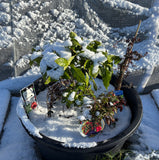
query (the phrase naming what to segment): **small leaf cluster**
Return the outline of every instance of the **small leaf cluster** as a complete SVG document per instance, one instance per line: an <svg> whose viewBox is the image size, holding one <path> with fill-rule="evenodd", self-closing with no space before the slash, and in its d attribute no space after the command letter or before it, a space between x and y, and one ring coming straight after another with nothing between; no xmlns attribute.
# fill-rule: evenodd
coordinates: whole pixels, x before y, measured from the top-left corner
<svg viewBox="0 0 159 160"><path fill-rule="evenodd" d="M117 114L118 110L122 111L123 109L123 105L126 105L126 101L123 95L118 96L114 94L114 92L112 91L105 95L105 94L100 95L95 101L96 102L92 105L94 105L91 110L91 112L90 110L92 116L93 116L95 122L98 119L105 119L107 124L109 125L115 122L115 120L114 116L116 112ZM97 111L99 114L100 115L96 115Z"/></svg>

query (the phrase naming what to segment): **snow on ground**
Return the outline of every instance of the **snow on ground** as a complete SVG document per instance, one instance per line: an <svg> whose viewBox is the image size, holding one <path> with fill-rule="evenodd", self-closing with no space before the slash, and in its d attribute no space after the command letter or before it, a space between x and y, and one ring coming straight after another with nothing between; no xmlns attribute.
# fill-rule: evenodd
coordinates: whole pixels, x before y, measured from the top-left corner
<svg viewBox="0 0 159 160"><path fill-rule="evenodd" d="M151 94L155 101L157 106L159 107L159 89L154 89L156 90L153 90ZM158 107L158 109L159 109L159 108Z"/></svg>
<svg viewBox="0 0 159 160"><path fill-rule="evenodd" d="M0 159L3 160L38 160L37 156L34 149L34 144L32 140L27 134L25 130L23 128L16 114L16 108L19 98L15 97L12 97L11 102L11 110L8 118L4 128L4 135L1 140L0 147ZM5 103L4 104L5 106Z"/></svg>
<svg viewBox="0 0 159 160"><path fill-rule="evenodd" d="M149 95L144 95L140 96L140 97L142 101L143 107L143 118L141 124L139 128L142 132L142 133L138 135L142 136L139 138L140 146L141 148L144 147L148 148L149 151L155 150L159 150L159 129L158 125L159 119L159 112L151 96ZM139 150L141 150L140 148Z"/></svg>
<svg viewBox="0 0 159 160"><path fill-rule="evenodd" d="M39 68L35 67L34 67L28 71L22 76L10 78L3 81L0 81L0 89L2 88L3 90L3 88L7 89L12 92L15 93L19 92L21 89L30 84L41 76Z"/></svg>
<svg viewBox="0 0 159 160"><path fill-rule="evenodd" d="M90 4L87 0L82 3L77 4L73 1L71 1L66 4L62 1L56 2L52 1L44 2L36 0L34 1L30 0L26 2L27 1L19 1L15 0L11 2L12 13L10 13L9 3L4 3L0 5L0 14L3 15L1 19L7 23L5 26L0 26L0 41L2 41L0 44L0 48L11 45L13 41L17 41L19 45L23 46L25 52L25 47L29 44L36 46L44 46L48 42L58 40L56 39L65 40L69 36L70 31L74 31L81 36L87 38L99 40L103 43L105 48L107 49L109 53L113 53L122 56L125 52L126 45L125 41L126 37L132 37L135 33L137 25L128 27L120 28L116 28L110 27L101 19L100 9L95 8L94 3ZM143 21L139 32L141 37L142 41L134 46L134 50L136 50L142 54L148 52L149 54L141 60L134 63L137 65L137 69L146 68L150 68L154 66L158 65L159 53L158 55L159 39L158 37L159 33L159 4L158 0L154 0L154 4L150 9L146 8L134 3L124 0L100 0L100 2L103 6L103 8L107 4L117 9L125 9L132 13L129 15L145 15L149 18ZM7 22L10 21L10 14L12 14L13 32L13 37L11 37L11 29ZM130 71L134 70L131 67Z"/></svg>
<svg viewBox="0 0 159 160"><path fill-rule="evenodd" d="M0 134L1 132L3 127L5 116L7 112L7 110L10 100L10 92L6 89L0 89Z"/></svg>
<svg viewBox="0 0 159 160"><path fill-rule="evenodd" d="M0 5L0 48L3 48L11 46L13 40L19 41L19 39L24 38L25 42L31 43L35 40L39 46L44 46L47 42L54 41L58 39L63 40L67 38L70 31L75 31L81 36L96 39L102 41L108 52L123 56L125 51L126 43L120 40L135 34L137 26L125 27L121 29L108 27L108 25L99 19L97 12L96 14L86 2L85 6L87 9L87 13L91 18L87 21L73 10L61 8L50 8L48 12L41 12L44 14L39 14L39 10L44 11L46 6L51 6L51 2L41 2L37 0L22 1L18 2L15 0L12 7L14 14L14 18L13 22L14 26L14 36L11 36L12 30L10 26L11 15L10 11L9 2L2 2ZM141 14L150 16L149 18L143 21L140 30L140 35L144 37L142 42L138 43L134 46L134 49L143 54L146 52L150 53L140 61L135 63L137 65L137 69L144 68L150 69L151 67L159 64L159 1L155 0L153 5L149 10L138 5L133 5L127 1L123 0L119 1L120 0L100 0L104 6L107 1L112 6L119 8L125 8L132 11L134 15L136 14L141 15ZM0 159L3 160L34 160L38 159L36 156L33 145L33 141L28 136L21 125L16 115L16 106L19 98L12 97L11 110L5 126L4 136L2 138L0 146ZM140 96L143 104L143 111L144 109L143 119L139 128L136 133L138 136L138 143L132 144L132 148L136 154L132 159L139 160L145 160L155 157L159 160L159 153L156 153L159 149L158 139L159 135L158 123L159 119L159 113L150 95ZM18 91L25 86L29 84L40 76L36 68L33 72L21 77L8 79L0 82L0 87L1 89L5 88L11 91ZM26 35L30 32L34 34L28 38ZM158 97L159 93L155 91L152 94ZM1 100L1 105L5 108L5 102ZM24 14L25 10L27 7L31 10ZM40 33L38 37L33 31ZM6 94L2 91L2 98ZM117 41L119 41L116 46L114 47ZM39 38L37 42L36 36ZM152 154L150 150L154 150ZM6 99L10 97L5 96ZM5 109L0 111L2 113ZM91 21L87 23L90 19ZM22 42L18 44L23 44Z"/></svg>
<svg viewBox="0 0 159 160"><path fill-rule="evenodd" d="M156 151L159 151L159 129L158 125L159 117L159 112L153 100L150 95L141 95L140 97L142 101L143 105L143 118L141 124L136 132L138 136L136 139L134 134L133 138L134 136L134 141L132 141L131 148L133 152L133 159L138 160L145 160L152 157L159 157L159 153ZM26 159L35 160L39 158L35 154L33 142L31 139L24 130L16 114L16 107L19 100L19 98L13 97L11 100L11 110L4 128L4 132L3 136L1 140L0 149L0 159L5 160L22 160L20 159L28 160ZM5 81L4 87L12 81L11 79L7 81ZM12 88L19 88L19 84L17 84ZM6 102L2 101L3 102L2 106L5 107L5 103ZM25 79L21 79L22 81ZM3 92L0 93L3 94Z"/></svg>

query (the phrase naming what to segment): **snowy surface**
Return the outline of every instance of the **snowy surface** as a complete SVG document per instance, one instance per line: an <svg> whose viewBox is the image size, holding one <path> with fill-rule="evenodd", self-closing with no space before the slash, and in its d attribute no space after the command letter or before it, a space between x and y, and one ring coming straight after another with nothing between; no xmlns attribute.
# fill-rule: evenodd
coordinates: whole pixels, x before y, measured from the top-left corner
<svg viewBox="0 0 159 160"><path fill-rule="evenodd" d="M3 90L3 88L7 89L12 92L15 93L19 92L17 93L19 93L20 90L26 86L27 86L37 79L41 76L39 68L35 67L35 68L30 69L27 73L22 76L10 78L3 81L0 81L0 89L2 88Z"/></svg>
<svg viewBox="0 0 159 160"><path fill-rule="evenodd" d="M153 100L150 95L142 95L144 96L140 96L142 101L143 107L143 117L142 122L139 128L142 132L141 136L139 140L141 144L141 146L146 147L147 147L149 151L159 149L159 129L158 125L159 119L159 112Z"/></svg>
<svg viewBox="0 0 159 160"><path fill-rule="evenodd" d="M7 112L8 107L10 100L10 92L8 90L4 89L0 89L0 133L1 133L4 121L5 116Z"/></svg>
<svg viewBox="0 0 159 160"><path fill-rule="evenodd" d="M150 95L144 95L140 96L141 100L142 100L143 108L143 118L141 123L137 131L135 136L133 136L130 139L132 143L130 148L131 148L134 154L132 155L134 156L130 156L125 160L133 160L131 159L138 160L159 159L159 136L159 129L158 125L159 119L159 112L153 100ZM159 97L159 94L158 95Z"/></svg>
<svg viewBox="0 0 159 160"><path fill-rule="evenodd" d="M158 106L159 108L159 89L156 89L151 92L153 93L151 93L154 99Z"/></svg>
<svg viewBox="0 0 159 160"><path fill-rule="evenodd" d="M24 111L22 99L20 99L17 105L17 114L20 119L26 128L30 133L31 134L34 136L36 136L40 138L42 138L42 137L39 132L38 128L36 128L34 124L32 124L30 120L29 120L27 115L26 114L25 109Z"/></svg>
<svg viewBox="0 0 159 160"><path fill-rule="evenodd" d="M0 147L0 159L3 160L29 160L38 160L38 158L36 154L34 149L34 145L33 140L29 137L24 129L21 124L17 116L16 111L16 107L19 100L19 98L13 97L11 100L11 110L8 118L4 128L4 134L1 140Z"/></svg>
<svg viewBox="0 0 159 160"><path fill-rule="evenodd" d="M159 27L159 4L158 0L154 0L154 2L151 8L147 8L129 1L123 0L100 0L101 8L95 8L94 3L90 4L88 0L86 0L82 3L76 4L74 0L67 3L61 0L59 2L53 1L43 2L36 0L34 1L30 0L28 1L15 1L11 2L13 18L12 21L14 26L11 30L9 23L11 19L9 3L3 2L0 6L0 16L1 14L0 23L6 23L0 26L0 48L4 48L12 45L14 41L18 43L18 49L21 49L25 51L26 46L33 45L38 48L42 48L50 41L54 42L57 40L67 40L70 31L75 31L79 35L85 38L94 39L101 41L108 52L111 53L122 56L124 55L126 47L125 39L134 35L136 31L137 25L128 27L119 28L115 28L111 27L104 21L100 11L106 9L106 5L108 4L116 9L121 9L128 10L130 16L144 15L148 17L147 19L143 21L139 33L142 41L134 46L134 50L136 50L143 55L146 52L150 53L148 55L138 62L135 62L137 69L146 68L148 69L154 66L158 65L159 57L158 51L159 43L158 33ZM13 28L13 36L11 36L11 31ZM23 67L23 63L17 65ZM15 53L20 54L19 50ZM132 71L133 67L129 70Z"/></svg>
<svg viewBox="0 0 159 160"><path fill-rule="evenodd" d="M119 120L116 122L115 128L110 128L106 123L104 130L100 133L98 134L94 137L89 137L83 138L80 134L80 125L78 117L82 115L86 117L86 118L90 116L89 113L89 109L86 107L89 105L83 106L81 107L83 108L76 107L72 107L74 108L67 109L65 105L58 101L54 104L53 110L53 115L51 118L47 117L47 107L46 102L47 90L46 90L42 92L37 96L38 104L38 108L29 113L29 116L31 121L38 129L41 133L53 139L58 141L63 142L63 145L68 147L83 148L88 148L93 147L97 145L97 142L104 141L105 141L115 136L127 128L130 123L131 117L131 112L129 108L130 107L123 107L123 111L122 112L118 111L118 112L119 113L114 116ZM99 90L98 89L98 94L101 94L102 92L105 88L101 80L98 79L98 81L97 85ZM110 87L109 90L112 88L114 87ZM18 109L16 110L19 110L19 106ZM31 133L34 134L35 132ZM32 127L31 130L32 132Z"/></svg>
<svg viewBox="0 0 159 160"><path fill-rule="evenodd" d="M15 36L11 36L12 29L9 22L11 19L9 2L5 1L0 3L0 48L8 47L12 45L14 40L19 42L19 44L25 46L29 43L35 43L36 39L33 39L37 36L34 32L40 31L41 34L38 43L37 48L43 47L47 42L54 41L58 39L63 40L67 39L70 31L74 31L83 37L96 39L102 41L108 52L123 56L126 46L125 40L119 41L135 34L137 26L125 27L121 29L110 27L98 17L98 13L93 10L85 0L84 7L87 8L87 12L84 12L85 16L90 16L90 19L85 19L72 9L66 9L62 6L69 5L61 1L61 7L57 8L50 8L41 14L39 14L39 11L45 11L45 7L49 6L54 1L45 2L41 2L37 0L33 0L25 1L23 0L18 2L10 1L13 5L12 11L14 12L14 17L13 22L14 26L13 30ZM155 0L153 5L150 9L137 5L133 5L132 3L125 0L99 0L104 5L109 4L117 9L119 8L128 9L133 15L147 15L149 18L143 21L140 30L140 34L143 40L134 46L134 50L136 50L143 54L148 51L148 55L138 62L136 61L137 69L145 68L149 69L159 64L159 1ZM134 134L131 147L135 155L130 160L136 160L159 159L159 146L158 139L159 135L158 124L159 118L158 111L149 94L144 96L140 96L142 101L144 110L143 119L139 128L136 133L138 139ZM4 134L1 140L0 149L0 160L34 160L38 159L35 153L33 143L24 130L19 121L16 115L16 106L20 98L12 98L11 109L5 128ZM17 91L29 84L38 77L40 76L38 68L38 72L29 74L25 76L5 80L0 82L0 89L5 88L11 91ZM24 14L23 13L28 7L29 9L28 13ZM30 37L25 35L30 32L32 33ZM18 63L21 67L25 63ZM158 91L154 93L158 98ZM23 37L24 41L20 41ZM4 106L6 104L0 104Z"/></svg>
<svg viewBox="0 0 159 160"><path fill-rule="evenodd" d="M159 138L159 129L158 125L159 117L159 111L158 111L154 102L150 95L144 95L140 96L141 100L142 100L143 106L143 119L140 126L139 127L135 134L129 139L132 140L132 144L130 145L131 149L134 153L132 158L130 159L139 160L143 160L154 157L159 157L159 153L157 152L159 149L159 142L158 144ZM23 156L23 160L29 160L27 159L35 160L39 158L35 154L33 142L27 134L23 128L16 114L16 107L19 100L19 98L12 97L11 110L6 124L4 128L5 130L3 136L1 140L0 149L0 159L13 160L21 160ZM9 79L11 80L5 81L4 87L8 85L13 80ZM17 87L16 91L19 87L18 83L17 85L13 86L13 89ZM23 80L24 79L22 79L21 84ZM2 104L4 107L5 105Z"/></svg>

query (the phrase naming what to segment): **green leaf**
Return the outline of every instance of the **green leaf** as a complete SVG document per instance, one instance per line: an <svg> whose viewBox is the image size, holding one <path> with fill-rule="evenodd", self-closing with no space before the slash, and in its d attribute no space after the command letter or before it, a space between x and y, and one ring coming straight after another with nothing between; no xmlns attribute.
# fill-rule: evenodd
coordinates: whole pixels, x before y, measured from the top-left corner
<svg viewBox="0 0 159 160"><path fill-rule="evenodd" d="M74 38L78 35L76 33L72 32L70 32L70 36L69 34L70 38Z"/></svg>
<svg viewBox="0 0 159 160"><path fill-rule="evenodd" d="M107 55L107 59L109 63L112 63L114 60L114 64L116 64L120 63L121 59L119 56L113 55Z"/></svg>
<svg viewBox="0 0 159 160"><path fill-rule="evenodd" d="M66 103L66 107L69 108L71 107L71 104L74 103L68 100L66 100L67 102Z"/></svg>
<svg viewBox="0 0 159 160"><path fill-rule="evenodd" d="M68 60L68 65L70 65L72 61L75 57L76 56L71 56Z"/></svg>
<svg viewBox="0 0 159 160"><path fill-rule="evenodd" d="M30 64L31 67L34 63L35 62L30 60L29 64Z"/></svg>
<svg viewBox="0 0 159 160"><path fill-rule="evenodd" d="M32 48L32 52L35 52L37 50L34 48Z"/></svg>
<svg viewBox="0 0 159 160"><path fill-rule="evenodd" d="M85 82L85 77L84 73L80 70L82 69L77 68L72 65L71 67L71 71L74 79L75 79L79 82Z"/></svg>
<svg viewBox="0 0 159 160"><path fill-rule="evenodd" d="M25 109L27 114L32 111L31 105L29 104L25 106Z"/></svg>
<svg viewBox="0 0 159 160"><path fill-rule="evenodd" d="M64 58L59 58L54 61L60 66L65 67L63 68L67 67L68 65L68 60L67 60ZM64 69L64 70L65 70L66 69Z"/></svg>
<svg viewBox="0 0 159 160"><path fill-rule="evenodd" d="M46 85L48 85L51 81L52 83L52 78L50 76L46 79L45 84Z"/></svg>
<svg viewBox="0 0 159 160"><path fill-rule="evenodd" d="M80 53L82 52L82 47L80 44L76 39L73 39L72 37L71 42L72 42L72 46L68 48L70 49L71 51L74 51L72 52L73 55L76 55L79 52ZM78 51L78 52L77 51ZM80 51L80 52L79 51Z"/></svg>
<svg viewBox="0 0 159 160"><path fill-rule="evenodd" d="M112 63L113 62L112 55L107 55L107 63Z"/></svg>
<svg viewBox="0 0 159 160"><path fill-rule="evenodd" d="M99 45L100 47L101 45L102 44L98 41L94 41L90 42L87 46L87 49L91 51L96 52L96 51Z"/></svg>
<svg viewBox="0 0 159 160"><path fill-rule="evenodd" d="M114 64L116 64L120 63L121 59L119 56L112 55L112 60L114 60Z"/></svg>
<svg viewBox="0 0 159 160"><path fill-rule="evenodd" d="M89 84L89 76L87 72L86 73L86 79L85 77L86 86L90 85Z"/></svg>
<svg viewBox="0 0 159 160"><path fill-rule="evenodd" d="M44 81L46 81L47 77L47 73L45 72L46 73L42 75L44 76L42 76Z"/></svg>
<svg viewBox="0 0 159 160"><path fill-rule="evenodd" d="M68 60L64 58L59 58L54 61L60 66L64 67L64 70L66 70L69 65L70 65L72 61L75 57L76 56L73 56L68 59Z"/></svg>
<svg viewBox="0 0 159 160"><path fill-rule="evenodd" d="M38 65L39 66L41 61L43 57L41 56L34 59L35 60L30 61L30 65L33 65L35 61Z"/></svg>
<svg viewBox="0 0 159 160"><path fill-rule="evenodd" d="M84 63L83 67L84 67L85 70L87 66L87 64L91 61L87 59Z"/></svg>
<svg viewBox="0 0 159 160"><path fill-rule="evenodd" d="M108 87L110 83L111 78L113 73L111 69L111 72L110 70L106 68L107 69L102 68L101 71L103 83L106 89L108 89Z"/></svg>
<svg viewBox="0 0 159 160"><path fill-rule="evenodd" d="M67 71L65 71L63 76L62 77L62 78L67 79L71 79L71 78Z"/></svg>
<svg viewBox="0 0 159 160"><path fill-rule="evenodd" d="M89 75L94 78L96 78L98 76L99 72L98 70L98 72L94 74L91 72L93 72L93 68L94 66L92 65L94 64L90 65L88 69L89 69Z"/></svg>
<svg viewBox="0 0 159 160"><path fill-rule="evenodd" d="M96 92L97 90L97 86L93 78L92 80L94 89L95 89Z"/></svg>
<svg viewBox="0 0 159 160"><path fill-rule="evenodd" d="M108 53L108 52L106 51L101 53L106 56L104 57L107 57Z"/></svg>

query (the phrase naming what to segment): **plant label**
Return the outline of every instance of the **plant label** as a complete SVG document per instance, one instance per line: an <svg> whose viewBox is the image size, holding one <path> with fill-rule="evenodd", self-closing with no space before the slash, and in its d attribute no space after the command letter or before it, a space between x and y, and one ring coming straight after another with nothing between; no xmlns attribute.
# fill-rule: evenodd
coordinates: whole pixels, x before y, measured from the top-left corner
<svg viewBox="0 0 159 160"><path fill-rule="evenodd" d="M36 108L37 106L36 94L35 91L34 84L32 84L24 88L20 91L22 99L23 99L25 107L26 112L29 113L31 110Z"/></svg>

